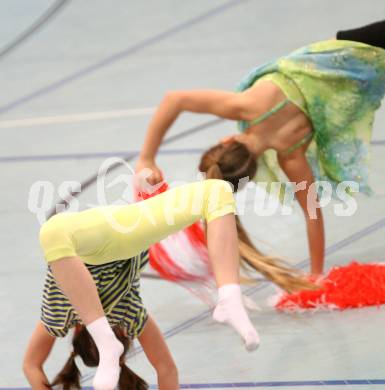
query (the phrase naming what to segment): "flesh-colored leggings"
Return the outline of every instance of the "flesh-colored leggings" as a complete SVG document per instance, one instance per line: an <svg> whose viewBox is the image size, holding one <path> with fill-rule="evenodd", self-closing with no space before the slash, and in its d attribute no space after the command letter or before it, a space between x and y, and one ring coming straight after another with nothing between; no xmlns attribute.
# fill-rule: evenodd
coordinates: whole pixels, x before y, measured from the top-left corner
<svg viewBox="0 0 385 390"><path fill-rule="evenodd" d="M212 179L188 184L174 188L154 197L138 203L119 206L106 206L98 207L79 212L57 214L42 225L40 232L40 241L47 263L67 257L80 257L85 263L96 265L129 258L137 255L151 245L201 219L210 222L219 217L235 212L235 202L230 185L222 180Z"/></svg>

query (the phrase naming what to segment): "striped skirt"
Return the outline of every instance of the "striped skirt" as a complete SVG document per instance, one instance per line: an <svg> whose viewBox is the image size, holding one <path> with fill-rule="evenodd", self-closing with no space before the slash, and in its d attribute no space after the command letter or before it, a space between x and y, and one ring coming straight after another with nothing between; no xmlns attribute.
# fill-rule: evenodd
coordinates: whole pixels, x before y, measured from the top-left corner
<svg viewBox="0 0 385 390"><path fill-rule="evenodd" d="M148 251L145 251L140 254L127 260L116 261L103 265L86 265L94 280L107 318L111 326L118 325L124 327L127 331L128 335L133 338L139 335L143 329L148 317L147 313L140 296L140 272L148 261ZM65 337L69 330L77 324L81 324L81 320L72 306L57 284L52 274L50 267L48 267L43 292L41 311L41 320L47 330L52 336L59 337Z"/></svg>

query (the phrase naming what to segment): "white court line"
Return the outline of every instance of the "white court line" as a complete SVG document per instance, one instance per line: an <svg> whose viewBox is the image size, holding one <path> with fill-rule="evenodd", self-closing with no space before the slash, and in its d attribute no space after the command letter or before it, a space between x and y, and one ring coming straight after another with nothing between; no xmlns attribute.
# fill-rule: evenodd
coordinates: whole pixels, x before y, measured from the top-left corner
<svg viewBox="0 0 385 390"><path fill-rule="evenodd" d="M88 121L93 121L109 119L131 117L146 115L152 114L155 110L156 107L146 107L142 108L119 110L99 112L82 113L69 115L53 116L31 118L0 121L0 128L11 128L26 127L66 123L70 123Z"/></svg>

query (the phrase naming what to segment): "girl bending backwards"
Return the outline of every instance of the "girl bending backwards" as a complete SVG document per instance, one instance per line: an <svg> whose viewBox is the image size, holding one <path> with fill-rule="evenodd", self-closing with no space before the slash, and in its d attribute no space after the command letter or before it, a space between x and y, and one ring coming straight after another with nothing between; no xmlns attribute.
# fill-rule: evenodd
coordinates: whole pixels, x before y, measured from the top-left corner
<svg viewBox="0 0 385 390"><path fill-rule="evenodd" d="M374 113L379 107L385 91L385 21L358 29L338 32L336 39L311 44L288 55L254 69L243 79L236 92L213 90L175 91L167 93L150 123L142 151L136 167L137 173L144 168L150 168L154 173L147 179L151 185L162 181L162 174L155 162L156 153L167 130L182 112L210 113L224 118L238 121L241 134L228 137L204 153L198 167L210 178L223 179L233 184L236 191L240 179L248 178L267 183L288 181L296 183L295 193L306 219L312 274L319 274L323 272L324 256L324 225L315 187L315 180L328 181L334 190L338 184L344 181L358 182L360 192L371 192L367 183L368 177L369 149ZM239 234L245 234L239 222ZM268 191L274 187L267 186Z"/></svg>
<svg viewBox="0 0 385 390"><path fill-rule="evenodd" d="M75 327L72 353L62 372L57 376L52 385L62 384L67 388L74 385L79 387L79 375L74 359L78 354L86 365L98 366L93 382L95 390L113 390L119 383L119 388L146 388L144 382L124 366L124 355L132 338L137 336L148 358L158 373L159 388L165 390L178 389L178 381L175 366L161 334L151 318L147 316L139 294L139 273L146 259L146 249L153 244L201 219L207 223L207 241L210 260L218 288L218 302L212 316L217 321L231 325L242 337L248 350L258 347L259 337L244 308L239 283L239 264L238 241L234 213L234 199L230 185L222 180L207 180L181 186L144 201L130 205L99 207L76 213L65 213L54 216L43 225L40 232L40 240L49 268L43 298L41 322L37 326L32 336L24 360L24 371L34 390L51 388L42 367L57 337L63 337L71 327ZM268 259L264 262L252 248L244 244L246 259L257 268L262 267L265 275L287 290L312 286L295 272Z"/></svg>

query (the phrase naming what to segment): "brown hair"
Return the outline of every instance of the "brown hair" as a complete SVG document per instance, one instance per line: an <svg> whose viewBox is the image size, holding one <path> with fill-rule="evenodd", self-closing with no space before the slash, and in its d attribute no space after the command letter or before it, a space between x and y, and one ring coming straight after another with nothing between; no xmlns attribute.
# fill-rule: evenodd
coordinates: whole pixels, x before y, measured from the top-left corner
<svg viewBox="0 0 385 390"><path fill-rule="evenodd" d="M208 178L222 179L231 183L235 191L237 191L240 180L247 177L251 180L255 176L257 169L257 164L256 159L242 143L234 142L228 145L219 144L209 149L203 154L200 162L199 169L201 172L205 172Z"/></svg>
<svg viewBox="0 0 385 390"><path fill-rule="evenodd" d="M234 142L229 145L219 144L209 149L202 155L199 167L200 171L206 173L206 179L220 179L225 180L231 183L236 192L239 188L239 183L241 179L246 178L250 180L255 176L257 169L256 159L242 143ZM316 289L315 285L309 282L303 277L299 271L285 264L282 260L275 257L263 255L255 246L252 242L245 229L242 225L240 219L236 215L236 222L241 260L241 265L244 269L248 270L252 269L258 272L286 291L290 292L301 289Z"/></svg>
<svg viewBox="0 0 385 390"><path fill-rule="evenodd" d="M72 342L73 347L73 351L63 368L57 375L53 381L49 386L54 386L61 385L64 390L77 389L81 389L80 380L80 372L76 365L75 357L80 355L84 364L90 367L97 367L99 363L99 354L96 345L85 326L76 326ZM129 389L138 390L145 390L149 388L146 382L138 376L125 365L125 355L131 344L130 338L125 333L121 327L114 327L113 329L117 338L124 345L124 351L120 359L121 370L118 385L118 390L125 390Z"/></svg>

